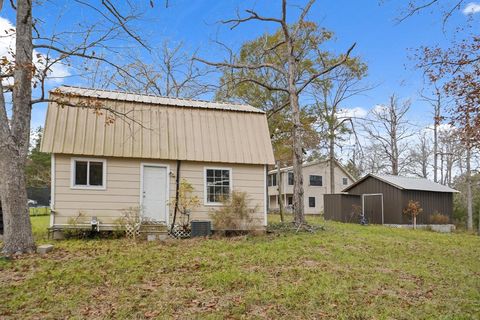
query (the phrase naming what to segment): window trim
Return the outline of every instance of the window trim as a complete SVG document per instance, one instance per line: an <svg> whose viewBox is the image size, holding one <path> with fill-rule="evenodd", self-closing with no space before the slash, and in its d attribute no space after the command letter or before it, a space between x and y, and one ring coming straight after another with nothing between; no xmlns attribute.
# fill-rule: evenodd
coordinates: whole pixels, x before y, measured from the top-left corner
<svg viewBox="0 0 480 320"><path fill-rule="evenodd" d="M348 186L348 178L347 177L343 177L342 180L342 185L344 186Z"/></svg>
<svg viewBox="0 0 480 320"><path fill-rule="evenodd" d="M207 170L228 170L229 172L229 195L231 196L233 188L233 180L232 171L233 171L231 167L204 167L204 186L203 190L204 196L204 206L220 206L224 205L220 202L208 202L208 198L207 196L208 194L207 189Z"/></svg>
<svg viewBox="0 0 480 320"><path fill-rule="evenodd" d="M321 175L315 174L311 174L313 175L309 175L309 186L316 187L321 187L325 186L323 184L323 176ZM320 177L321 185L312 185L311 182L311 178L312 176L316 176Z"/></svg>
<svg viewBox="0 0 480 320"><path fill-rule="evenodd" d="M98 158L71 158L71 170L70 184L70 188L76 190L107 190L107 160ZM77 161L96 162L102 162L103 166L102 168L103 172L103 176L102 178L103 182L103 186L80 185L75 185L75 178L76 168L75 164ZM87 182L89 179L89 175L90 165L87 165Z"/></svg>

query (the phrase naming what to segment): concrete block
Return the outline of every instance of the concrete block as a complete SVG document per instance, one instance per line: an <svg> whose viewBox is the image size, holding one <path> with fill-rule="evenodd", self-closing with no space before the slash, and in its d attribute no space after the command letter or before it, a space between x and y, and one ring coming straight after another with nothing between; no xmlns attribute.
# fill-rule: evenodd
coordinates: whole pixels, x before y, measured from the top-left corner
<svg viewBox="0 0 480 320"><path fill-rule="evenodd" d="M63 231L59 230L55 230L53 233L53 239L56 240L63 240L65 239L65 235Z"/></svg>
<svg viewBox="0 0 480 320"><path fill-rule="evenodd" d="M157 238L155 234L147 234L147 241L155 241Z"/></svg>
<svg viewBox="0 0 480 320"><path fill-rule="evenodd" d="M160 241L164 241L168 239L168 234L160 234L159 233L158 238Z"/></svg>
<svg viewBox="0 0 480 320"><path fill-rule="evenodd" d="M37 247L37 253L40 254L45 254L53 250L54 246L50 244L44 244L46 245L41 245Z"/></svg>

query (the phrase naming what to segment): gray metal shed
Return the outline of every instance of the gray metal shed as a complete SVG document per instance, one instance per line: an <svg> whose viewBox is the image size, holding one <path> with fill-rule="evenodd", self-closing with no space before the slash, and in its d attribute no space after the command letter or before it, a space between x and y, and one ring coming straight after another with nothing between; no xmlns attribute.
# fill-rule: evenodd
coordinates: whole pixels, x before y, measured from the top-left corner
<svg viewBox="0 0 480 320"><path fill-rule="evenodd" d="M417 224L429 224L431 215L437 213L445 215L451 219L453 208L453 194L459 191L423 178L417 178L397 176L373 174L369 174L364 177L342 191L352 195L362 196L364 199L364 212L369 219L369 223L383 224L410 224L411 222L408 216L404 215L403 211L410 200L418 201L423 209L423 211L417 218ZM337 213L328 212L326 207L325 214L325 218L332 217L333 220L342 221L336 218Z"/></svg>

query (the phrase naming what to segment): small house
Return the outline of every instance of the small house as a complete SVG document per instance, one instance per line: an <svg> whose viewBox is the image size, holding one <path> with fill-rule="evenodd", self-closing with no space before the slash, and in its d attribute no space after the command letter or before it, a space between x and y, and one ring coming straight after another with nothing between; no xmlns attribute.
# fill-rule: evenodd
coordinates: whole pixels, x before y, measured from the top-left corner
<svg viewBox="0 0 480 320"><path fill-rule="evenodd" d="M335 161L334 175L335 183L335 190L331 191L330 178L330 160L319 160L303 164L304 207L306 214L322 214L324 209L323 200L323 195L325 194L337 192L352 184L355 180L353 176L339 163ZM268 182L269 210L279 210L279 197L283 197L283 204L287 209L292 207L293 203L293 188L294 180L293 167L285 167L280 169L280 177L277 169L268 172ZM281 195L278 194L280 188ZM281 184L279 188L279 180Z"/></svg>
<svg viewBox="0 0 480 320"><path fill-rule="evenodd" d="M184 179L194 187L193 194L199 197L201 204L190 213L191 220L210 220L211 213L222 206L222 200L229 197L233 190L247 193L251 209L255 211L250 228L258 230L266 226L267 195L266 184L267 166L275 163L265 112L248 105L172 98L66 86L62 86L51 91L42 142L41 151L51 153L51 227L61 228L73 223L87 225L93 220L98 221L101 229L114 229L125 209L139 207L143 218L168 225L172 221L174 200L180 179Z"/></svg>
<svg viewBox="0 0 480 320"><path fill-rule="evenodd" d="M343 190L344 194L325 195L325 218L333 220L348 222L352 220L356 205L359 214L362 209L370 223L381 224L395 224L400 225L411 224L410 218L403 213L410 200L418 201L423 211L417 218L417 224L432 224L431 215L438 214L446 216L451 220L453 208L453 193L459 192L449 187L436 183L424 178L409 177L377 174L368 174Z"/></svg>

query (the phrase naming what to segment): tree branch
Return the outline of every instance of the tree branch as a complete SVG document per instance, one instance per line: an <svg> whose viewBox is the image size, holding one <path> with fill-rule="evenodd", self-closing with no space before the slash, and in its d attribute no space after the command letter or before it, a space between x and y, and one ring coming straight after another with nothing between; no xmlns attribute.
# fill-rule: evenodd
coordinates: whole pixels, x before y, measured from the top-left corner
<svg viewBox="0 0 480 320"><path fill-rule="evenodd" d="M343 64L348 58L351 52L357 44L355 42L347 51L343 58L339 61L328 67L322 70L321 72L314 74L300 86L301 87L297 89L297 94L300 94L310 83L318 78L323 75L328 73L332 70Z"/></svg>

